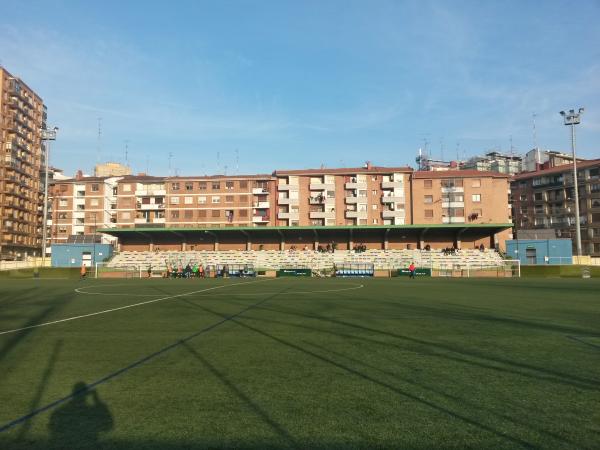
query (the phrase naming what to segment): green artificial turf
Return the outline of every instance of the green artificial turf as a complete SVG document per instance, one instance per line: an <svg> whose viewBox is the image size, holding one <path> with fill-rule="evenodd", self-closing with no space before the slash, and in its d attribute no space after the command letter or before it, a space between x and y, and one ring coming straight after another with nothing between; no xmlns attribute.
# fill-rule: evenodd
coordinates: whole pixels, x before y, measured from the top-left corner
<svg viewBox="0 0 600 450"><path fill-rule="evenodd" d="M112 309L106 313L0 335L0 428L35 410L34 416L0 432L0 449L70 449L311 448L598 448L600 441L600 282L596 279L282 279L238 280L0 280L0 332ZM89 391L68 397L84 383L98 383ZM113 309L155 299L163 300L123 309ZM75 288L110 295L75 292Z"/></svg>

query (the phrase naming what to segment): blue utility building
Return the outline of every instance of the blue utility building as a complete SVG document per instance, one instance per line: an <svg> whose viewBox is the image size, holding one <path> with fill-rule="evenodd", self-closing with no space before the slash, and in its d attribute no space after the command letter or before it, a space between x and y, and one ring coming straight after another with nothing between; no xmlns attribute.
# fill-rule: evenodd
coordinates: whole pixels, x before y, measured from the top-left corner
<svg viewBox="0 0 600 450"><path fill-rule="evenodd" d="M103 262L112 257L113 251L112 245L99 243L66 243L64 244L52 244L51 251L51 259L52 267L79 267L83 264L90 268L95 266L95 263Z"/></svg>
<svg viewBox="0 0 600 450"><path fill-rule="evenodd" d="M506 253L508 257L520 260L521 264L528 265L569 264L573 264L572 253L572 243L571 239L516 239L516 240L506 240Z"/></svg>

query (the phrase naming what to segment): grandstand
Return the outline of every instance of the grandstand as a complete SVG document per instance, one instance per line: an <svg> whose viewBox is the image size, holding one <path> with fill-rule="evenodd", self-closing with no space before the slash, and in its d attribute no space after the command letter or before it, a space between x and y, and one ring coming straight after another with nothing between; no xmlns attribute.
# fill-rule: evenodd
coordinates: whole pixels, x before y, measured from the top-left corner
<svg viewBox="0 0 600 450"><path fill-rule="evenodd" d="M434 269L455 268L478 268L499 267L504 265L504 261L498 252L491 250L462 250L453 254L445 254L440 250L380 250L370 249L360 253L346 250L337 250L331 253L312 251L279 251L275 250L251 251L226 250L220 251L122 251L109 262L107 267L114 268L137 266L143 269L151 265L156 269L164 268L167 262L187 264L188 262L202 264L206 266L235 265L247 265L265 270L279 270L285 268L309 268L315 270L332 269L337 266L364 265L372 265L375 270L389 270L405 268L413 261L417 266Z"/></svg>

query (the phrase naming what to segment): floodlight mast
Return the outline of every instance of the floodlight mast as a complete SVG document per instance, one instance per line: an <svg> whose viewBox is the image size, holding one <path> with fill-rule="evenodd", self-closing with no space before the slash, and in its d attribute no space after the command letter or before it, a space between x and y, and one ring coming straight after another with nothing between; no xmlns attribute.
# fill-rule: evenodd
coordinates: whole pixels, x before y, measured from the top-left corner
<svg viewBox="0 0 600 450"><path fill-rule="evenodd" d="M576 238L577 256L582 257L581 230L580 216L579 209L578 176L577 171L576 146L576 141L575 126L581 123L581 115L585 109L580 107L576 113L574 109L570 109L568 112L560 111L560 115L563 117L565 126L571 126L571 143L573 163L573 177L575 200L575 212Z"/></svg>
<svg viewBox="0 0 600 450"><path fill-rule="evenodd" d="M48 174L49 168L50 146L50 141L56 140L56 136L59 129L57 126L51 129L41 129L41 140L46 141L45 158L44 181L44 197L43 210L42 233L42 267L44 267L45 263L47 244L46 245L47 235L47 225L48 203Z"/></svg>

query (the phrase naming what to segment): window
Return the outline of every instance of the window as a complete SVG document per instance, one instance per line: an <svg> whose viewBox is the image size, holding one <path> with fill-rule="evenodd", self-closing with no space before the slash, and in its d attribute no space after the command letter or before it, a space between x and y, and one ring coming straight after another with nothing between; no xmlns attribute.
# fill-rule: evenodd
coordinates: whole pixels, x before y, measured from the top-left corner
<svg viewBox="0 0 600 450"><path fill-rule="evenodd" d="M179 199L180 201L179 197L171 197L170 202L172 204L179 204Z"/></svg>
<svg viewBox="0 0 600 450"><path fill-rule="evenodd" d="M131 217L131 216L130 212L124 212L121 214L121 218L125 220L129 220Z"/></svg>
<svg viewBox="0 0 600 450"><path fill-rule="evenodd" d="M228 203L233 203L234 199L234 196L230 195L227 195L225 198L225 202Z"/></svg>
<svg viewBox="0 0 600 450"><path fill-rule="evenodd" d="M358 191L358 197L362 197L363 198L367 197L367 190L361 190L363 189L359 190Z"/></svg>
<svg viewBox="0 0 600 450"><path fill-rule="evenodd" d="M199 183L199 190L206 190L207 188L207 182L202 181L200 182Z"/></svg>
<svg viewBox="0 0 600 450"><path fill-rule="evenodd" d="M433 196L431 195L425 195L424 198L424 203L427 204L432 204L433 202Z"/></svg>
<svg viewBox="0 0 600 450"><path fill-rule="evenodd" d="M189 196L185 196L187 197L184 197L184 204L189 204L187 205L193 204L193 197Z"/></svg>
<svg viewBox="0 0 600 450"><path fill-rule="evenodd" d="M481 195L479 194L472 194L472 202L481 202Z"/></svg>
<svg viewBox="0 0 600 450"><path fill-rule="evenodd" d="M179 211L171 211L171 218L174 219L178 219L179 217Z"/></svg>
<svg viewBox="0 0 600 450"><path fill-rule="evenodd" d="M198 211L198 217L201 218L205 218L206 216L206 210L203 209Z"/></svg>
<svg viewBox="0 0 600 450"><path fill-rule="evenodd" d="M184 211L184 218L187 219L191 219L193 216L193 210L189 209Z"/></svg>
<svg viewBox="0 0 600 450"><path fill-rule="evenodd" d="M474 218L478 218L483 216L482 211L482 209L475 209L474 208L473 213Z"/></svg>
<svg viewBox="0 0 600 450"><path fill-rule="evenodd" d="M424 180L424 188L428 189L432 188L432 180Z"/></svg>
<svg viewBox="0 0 600 450"><path fill-rule="evenodd" d="M98 192L99 190L99 184L92 184L91 187L91 191L94 192Z"/></svg>
<svg viewBox="0 0 600 450"><path fill-rule="evenodd" d="M130 192L131 190L131 185L129 184L124 184L123 187L123 192Z"/></svg>
<svg viewBox="0 0 600 450"><path fill-rule="evenodd" d="M199 196L198 199L198 204L206 204L207 200L206 196Z"/></svg>
<svg viewBox="0 0 600 450"><path fill-rule="evenodd" d="M67 219L67 213L58 213L58 219Z"/></svg>
<svg viewBox="0 0 600 450"><path fill-rule="evenodd" d="M427 209L425 210L424 211L424 217L427 218L433 218L433 210L431 209Z"/></svg>
<svg viewBox="0 0 600 450"><path fill-rule="evenodd" d="M377 190L372 190L372 194L373 196L377 196Z"/></svg>
<svg viewBox="0 0 600 450"><path fill-rule="evenodd" d="M219 218L220 216L220 210L212 210L211 213L211 217L215 218Z"/></svg>
<svg viewBox="0 0 600 450"><path fill-rule="evenodd" d="M543 193L539 192L534 194L534 200L537 201L542 201L543 199Z"/></svg>
<svg viewBox="0 0 600 450"><path fill-rule="evenodd" d="M240 203L244 204L248 202L248 196L244 195L241 195L239 198Z"/></svg>
<svg viewBox="0 0 600 450"><path fill-rule="evenodd" d="M59 207L67 207L68 205L68 203L66 199L60 199L59 202Z"/></svg>
<svg viewBox="0 0 600 450"><path fill-rule="evenodd" d="M375 204L373 204L372 207L373 210L377 210L377 205Z"/></svg>
<svg viewBox="0 0 600 450"><path fill-rule="evenodd" d="M220 190L220 183L218 182L212 182L212 189L215 190Z"/></svg>
<svg viewBox="0 0 600 450"><path fill-rule="evenodd" d="M234 182L232 181L226 181L226 189L229 190L233 190L234 188Z"/></svg>
<svg viewBox="0 0 600 450"><path fill-rule="evenodd" d="M475 188L480 188L481 186L481 179L473 179L472 182L472 187Z"/></svg>
<svg viewBox="0 0 600 450"><path fill-rule="evenodd" d="M93 206L98 206L99 204L99 199L95 198L90 200L90 205Z"/></svg>
<svg viewBox="0 0 600 450"><path fill-rule="evenodd" d="M213 204L217 204L220 203L220 197L218 196L213 196L212 198L212 202Z"/></svg>
<svg viewBox="0 0 600 450"><path fill-rule="evenodd" d="M246 189L248 186L248 181L242 180L243 181L239 181L240 188L242 189Z"/></svg>
<svg viewBox="0 0 600 450"><path fill-rule="evenodd" d="M171 186L173 191L178 191L180 187L179 182L173 182Z"/></svg>
<svg viewBox="0 0 600 450"><path fill-rule="evenodd" d="M193 182L187 182L186 181L185 186L186 191L192 191L193 189Z"/></svg>
<svg viewBox="0 0 600 450"><path fill-rule="evenodd" d="M374 218L376 219L373 219L372 223L375 225L379 224L378 223L378 219Z"/></svg>
<svg viewBox="0 0 600 450"><path fill-rule="evenodd" d="M58 228L58 233L61 234L66 234L67 232L67 227L63 226L62 226Z"/></svg>
<svg viewBox="0 0 600 450"><path fill-rule="evenodd" d="M525 194L521 194L520 197L520 201L527 201L527 195Z"/></svg>
<svg viewBox="0 0 600 450"><path fill-rule="evenodd" d="M371 177L372 181L377 181L378 179L379 178L375 175Z"/></svg>
<svg viewBox="0 0 600 450"><path fill-rule="evenodd" d="M66 192L68 189L68 185L64 184L62 184L60 185L59 186L61 192Z"/></svg>

